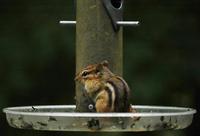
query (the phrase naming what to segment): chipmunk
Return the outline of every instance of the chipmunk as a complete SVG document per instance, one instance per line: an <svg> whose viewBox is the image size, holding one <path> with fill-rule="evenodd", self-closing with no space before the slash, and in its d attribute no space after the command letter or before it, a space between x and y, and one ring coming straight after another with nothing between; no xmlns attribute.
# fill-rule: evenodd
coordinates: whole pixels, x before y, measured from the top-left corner
<svg viewBox="0 0 200 136"><path fill-rule="evenodd" d="M90 99L94 102L94 107L95 105L96 112L132 112L131 104L129 102L129 93L130 89L125 81L122 77L116 75L109 70L108 65L108 61L103 61L102 63L89 65L76 75L75 80L76 81L80 82L84 87L86 93Z"/></svg>

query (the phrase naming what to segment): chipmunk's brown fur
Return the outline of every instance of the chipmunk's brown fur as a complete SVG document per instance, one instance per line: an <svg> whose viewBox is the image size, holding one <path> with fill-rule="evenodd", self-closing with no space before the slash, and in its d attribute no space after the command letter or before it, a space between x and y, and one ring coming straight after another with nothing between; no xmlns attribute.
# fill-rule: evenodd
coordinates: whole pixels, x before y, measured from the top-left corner
<svg viewBox="0 0 200 136"><path fill-rule="evenodd" d="M98 64L89 65L76 75L75 80L83 84L87 94L93 101L95 104L95 108L97 112L129 112L133 110L131 110L131 106L129 103L129 88L127 84L123 78L116 75L111 72L108 67L108 61L104 61Z"/></svg>

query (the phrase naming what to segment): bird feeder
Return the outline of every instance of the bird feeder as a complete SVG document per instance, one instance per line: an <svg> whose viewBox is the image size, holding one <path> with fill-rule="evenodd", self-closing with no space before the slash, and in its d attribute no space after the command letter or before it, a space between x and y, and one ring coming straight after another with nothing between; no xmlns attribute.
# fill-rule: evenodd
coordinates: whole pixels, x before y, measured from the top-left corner
<svg viewBox="0 0 200 136"><path fill-rule="evenodd" d="M197 110L191 108L175 107L167 107L134 105L133 107L138 112L134 113L95 113L90 111L91 107L90 102L86 97L85 99L82 88L79 84L76 84L76 105L42 106L38 106L16 107L6 108L3 110L6 114L7 120L12 127L24 129L44 130L55 131L79 131L100 132L104 131L111 132L120 132L150 131L168 129L182 129L187 127L192 123L193 117ZM60 21L60 24L67 25L72 25L76 26L76 71L80 71L84 67L90 64L98 63L104 60L108 60L110 64L110 69L115 73L122 76L123 40L123 27L132 26L137 26L140 21L123 21L123 14L124 0L76 0L76 21Z"/></svg>

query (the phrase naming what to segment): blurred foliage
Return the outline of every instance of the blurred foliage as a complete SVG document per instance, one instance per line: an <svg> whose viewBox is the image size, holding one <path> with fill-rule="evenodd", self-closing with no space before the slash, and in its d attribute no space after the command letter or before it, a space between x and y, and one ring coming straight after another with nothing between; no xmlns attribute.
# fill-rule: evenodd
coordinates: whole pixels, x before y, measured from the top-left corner
<svg viewBox="0 0 200 136"><path fill-rule="evenodd" d="M30 1L22 0L1 0L0 3L0 96L0 109L11 106L36 105L67 104L74 104L74 82L73 80L75 72L75 27L63 26L58 24L59 20L75 20L75 6L73 0L34 0ZM200 44L199 35L200 35L199 0L161 0L125 0L124 20L137 20L141 21L141 25L137 27L124 28L124 77L130 85L132 92L132 100L133 104L157 105L167 105L191 107L199 109L200 105L200 96L198 93L200 86L200 65L199 61L200 57ZM26 130L20 130L9 127L6 122L4 113L0 113L0 135L11 136L23 136L78 135L81 133L45 132ZM175 136L198 135L199 122L200 117L196 116L195 120L192 126L187 129L178 131L172 131L140 133L134 133L134 135L139 136L149 135L156 136ZM133 133L98 133L97 135L132 135ZM93 135L88 133L83 133L86 135Z"/></svg>

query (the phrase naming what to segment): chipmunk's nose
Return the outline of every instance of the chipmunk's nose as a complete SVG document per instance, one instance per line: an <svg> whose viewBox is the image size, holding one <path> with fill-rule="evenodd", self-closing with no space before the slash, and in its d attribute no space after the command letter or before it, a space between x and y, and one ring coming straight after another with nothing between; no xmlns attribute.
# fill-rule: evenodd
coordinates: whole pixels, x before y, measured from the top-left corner
<svg viewBox="0 0 200 136"><path fill-rule="evenodd" d="M76 82L78 79L77 75L74 79Z"/></svg>
<svg viewBox="0 0 200 136"><path fill-rule="evenodd" d="M79 79L79 75L76 75L74 79L76 81L80 80Z"/></svg>

